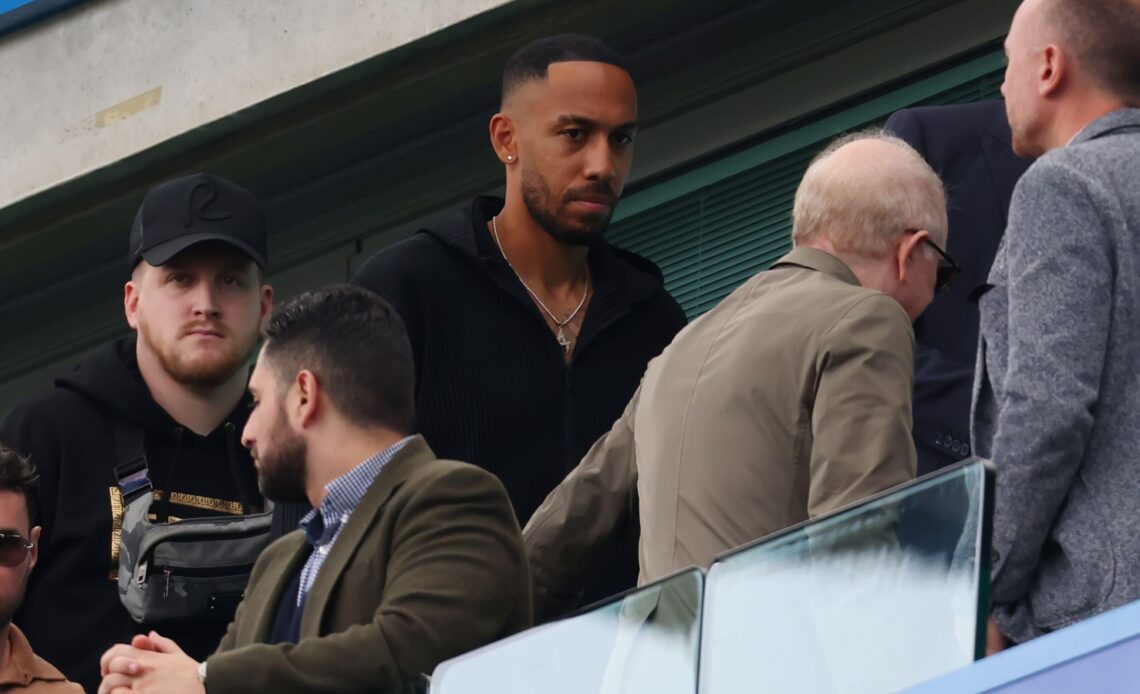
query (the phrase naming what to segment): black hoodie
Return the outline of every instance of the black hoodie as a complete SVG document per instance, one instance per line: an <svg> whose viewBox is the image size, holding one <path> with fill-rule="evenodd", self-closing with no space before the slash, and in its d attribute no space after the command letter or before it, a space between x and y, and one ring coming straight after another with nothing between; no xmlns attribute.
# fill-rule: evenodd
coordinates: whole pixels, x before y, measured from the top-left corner
<svg viewBox="0 0 1140 694"><path fill-rule="evenodd" d="M438 224L380 252L361 267L352 280L391 301L404 320L412 343L417 373L416 395L417 427L438 455L470 462L496 474L503 481L522 524L600 436L610 429L634 392L650 359L658 355L685 324L684 312L664 288L661 272L651 261L600 242L587 255L595 289L569 366L541 313L503 257L487 229L488 220L502 208L502 199L481 196ZM636 532L632 532L611 563L601 567L585 597L587 601L632 586L636 575Z"/></svg>
<svg viewBox="0 0 1140 694"><path fill-rule="evenodd" d="M140 626L134 623L120 603L115 580L117 537L113 529L116 485L115 422L122 419L142 428L151 481L157 491L171 490L168 513L174 519L242 512L242 496L257 509L261 504L254 467L239 438L249 410L244 400L213 433L203 437L179 425L154 401L138 370L133 335L102 346L45 392L17 404L0 425L0 442L30 457L39 470L40 523L43 527L38 562L31 576L25 600L15 619L36 652L90 692L99 685L98 659L114 643L129 642L132 635L153 628L177 641L188 654L200 660L215 650L226 625L224 621ZM158 502L151 509L162 511Z"/></svg>

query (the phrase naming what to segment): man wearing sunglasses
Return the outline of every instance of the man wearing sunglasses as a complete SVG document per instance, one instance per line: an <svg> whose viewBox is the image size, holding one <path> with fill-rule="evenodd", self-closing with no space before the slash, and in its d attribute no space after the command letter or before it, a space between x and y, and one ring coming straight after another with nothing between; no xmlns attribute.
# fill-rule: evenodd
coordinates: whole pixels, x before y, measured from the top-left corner
<svg viewBox="0 0 1140 694"><path fill-rule="evenodd" d="M912 323L958 270L943 250L947 235L945 192L940 179L911 147L891 136L873 132L842 139L825 150L809 167L796 194L793 216L794 250L769 269L754 276L708 313L693 322L653 361L623 416L541 506L523 531L535 583L536 619L552 615L579 590L583 571L636 507L640 518L640 583L645 583L692 564L706 568L718 553L854 502L915 477L916 455L911 433L911 408L915 357Z"/></svg>
<svg viewBox="0 0 1140 694"><path fill-rule="evenodd" d="M935 293L943 293L949 289L953 281L960 272L960 267L955 260L951 257L933 241L927 235L923 239L924 243L934 251L939 257L940 261L936 268L935 287ZM920 230L908 230L909 233L918 233Z"/></svg>
<svg viewBox="0 0 1140 694"><path fill-rule="evenodd" d="M35 486L37 475L31 464L13 451L0 446L0 692L26 691L35 694L81 694L82 690L77 684L69 683L58 670L34 654L22 632L11 621L23 598L29 576L38 559L38 540L42 528L31 526L35 510Z"/></svg>

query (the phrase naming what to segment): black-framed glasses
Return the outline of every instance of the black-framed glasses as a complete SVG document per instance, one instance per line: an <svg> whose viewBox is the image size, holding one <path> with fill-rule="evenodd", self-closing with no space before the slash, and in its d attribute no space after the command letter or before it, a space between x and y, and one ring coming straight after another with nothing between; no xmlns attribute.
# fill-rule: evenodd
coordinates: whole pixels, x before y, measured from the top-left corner
<svg viewBox="0 0 1140 694"><path fill-rule="evenodd" d="M11 567L17 566L24 561L30 551L34 547L34 543L18 534L12 533L0 533L0 566Z"/></svg>
<svg viewBox="0 0 1140 694"><path fill-rule="evenodd" d="M941 259L936 270L935 293L941 293L947 290L960 272L961 268L957 262L927 236L922 240L927 244L939 255ZM907 229L904 233L918 233L921 229Z"/></svg>

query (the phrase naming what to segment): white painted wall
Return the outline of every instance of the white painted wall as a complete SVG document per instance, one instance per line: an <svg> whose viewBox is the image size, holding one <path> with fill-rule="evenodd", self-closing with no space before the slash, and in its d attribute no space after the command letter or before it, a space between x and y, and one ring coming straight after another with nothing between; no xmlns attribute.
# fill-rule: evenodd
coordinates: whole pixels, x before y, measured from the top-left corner
<svg viewBox="0 0 1140 694"><path fill-rule="evenodd" d="M139 152L168 139L230 115L245 108L509 2L505 0L98 0L0 40L0 208Z"/></svg>

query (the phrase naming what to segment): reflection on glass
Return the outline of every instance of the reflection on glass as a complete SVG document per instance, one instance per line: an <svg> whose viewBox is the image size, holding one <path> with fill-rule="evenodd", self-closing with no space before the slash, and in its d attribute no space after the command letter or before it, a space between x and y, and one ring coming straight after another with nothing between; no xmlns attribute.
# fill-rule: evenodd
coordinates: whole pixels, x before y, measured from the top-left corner
<svg viewBox="0 0 1140 694"><path fill-rule="evenodd" d="M643 587L627 595L562 620L536 628L440 664L432 675L431 694L537 694L580 694L597 692L601 694L693 694L696 687L703 574L692 568Z"/></svg>
<svg viewBox="0 0 1140 694"><path fill-rule="evenodd" d="M918 481L853 508L804 525L724 555L715 562L707 575L700 668L700 692L806 692L867 693L896 691L973 662L978 652L984 582L988 582L987 500L993 479L982 461L972 461L934 477Z"/></svg>

